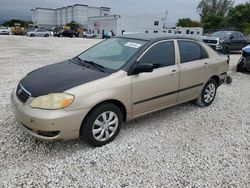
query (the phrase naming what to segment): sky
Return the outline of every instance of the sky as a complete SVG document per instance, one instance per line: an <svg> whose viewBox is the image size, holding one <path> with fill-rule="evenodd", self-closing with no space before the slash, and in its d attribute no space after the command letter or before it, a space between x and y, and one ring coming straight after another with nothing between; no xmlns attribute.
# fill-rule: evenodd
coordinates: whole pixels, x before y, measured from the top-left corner
<svg viewBox="0 0 250 188"><path fill-rule="evenodd" d="M184 18L188 17L194 20L199 20L199 15L196 10L196 8L200 0L0 0L0 22L15 18L22 19L31 19L31 13L30 9L38 7L51 8L58 8L75 4L83 4L91 6L96 6L100 7L103 6L111 8L111 14L132 15L143 15L158 16L165 17L166 9L168 12L167 21L167 25L174 25L179 18ZM247 2L247 0L235 0L235 4L243 3Z"/></svg>

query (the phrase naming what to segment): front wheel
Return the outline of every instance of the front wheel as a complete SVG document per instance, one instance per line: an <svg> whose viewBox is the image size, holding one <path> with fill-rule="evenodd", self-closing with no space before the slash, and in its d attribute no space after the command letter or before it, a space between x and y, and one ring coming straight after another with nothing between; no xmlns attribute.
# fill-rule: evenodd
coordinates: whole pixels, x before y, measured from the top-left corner
<svg viewBox="0 0 250 188"><path fill-rule="evenodd" d="M198 106L205 107L211 105L215 98L217 91L218 84L217 83L214 79L210 78L212 79L209 79L209 80L204 87L200 96L196 101L196 103Z"/></svg>
<svg viewBox="0 0 250 188"><path fill-rule="evenodd" d="M94 108L86 118L82 125L80 133L81 137L90 145L99 147L104 145L114 140L115 138L118 134L120 130L123 118L121 110L115 105L111 103L104 103Z"/></svg>

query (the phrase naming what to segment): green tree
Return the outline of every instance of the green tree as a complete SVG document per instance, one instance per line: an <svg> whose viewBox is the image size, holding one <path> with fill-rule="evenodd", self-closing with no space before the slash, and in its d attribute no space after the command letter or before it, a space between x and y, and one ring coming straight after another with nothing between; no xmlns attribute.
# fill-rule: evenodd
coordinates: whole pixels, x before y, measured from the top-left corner
<svg viewBox="0 0 250 188"><path fill-rule="evenodd" d="M176 26L181 27L200 27L201 26L200 22L191 20L190 18L182 18L181 20L180 18L177 22Z"/></svg>
<svg viewBox="0 0 250 188"><path fill-rule="evenodd" d="M219 29L225 27L227 24L227 17L229 10L233 7L234 3L234 1L232 0L201 0L197 8L197 10L200 16L201 20L201 22L205 30L212 29Z"/></svg>
<svg viewBox="0 0 250 188"><path fill-rule="evenodd" d="M28 21L25 20L14 19L7 21L4 23L2 24L7 27L11 27L14 26L15 23L20 23L21 25L21 27L26 27L28 25L33 23L34 22L27 20Z"/></svg>
<svg viewBox="0 0 250 188"><path fill-rule="evenodd" d="M231 25L237 30L239 30L247 34L249 34L250 32L250 1L244 4L240 4L236 6L230 10L228 16L230 26Z"/></svg>

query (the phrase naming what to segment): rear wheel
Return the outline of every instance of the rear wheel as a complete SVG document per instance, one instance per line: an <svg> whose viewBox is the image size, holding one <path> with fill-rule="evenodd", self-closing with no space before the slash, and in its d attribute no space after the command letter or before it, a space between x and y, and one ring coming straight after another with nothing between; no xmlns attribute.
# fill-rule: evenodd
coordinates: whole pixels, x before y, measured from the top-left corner
<svg viewBox="0 0 250 188"><path fill-rule="evenodd" d="M200 96L196 101L196 103L198 106L205 107L211 105L215 98L217 91L218 84L217 83L214 79L210 78L212 79L209 79L209 80L204 87Z"/></svg>
<svg viewBox="0 0 250 188"><path fill-rule="evenodd" d="M45 37L49 37L49 34L45 34Z"/></svg>
<svg viewBox="0 0 250 188"><path fill-rule="evenodd" d="M104 103L94 108L86 118L87 119L83 122L82 127L80 133L81 137L90 145L99 147L104 145L114 140L115 138L118 134L120 130L122 122L122 113L120 109L115 105L111 103Z"/></svg>
<svg viewBox="0 0 250 188"><path fill-rule="evenodd" d="M34 37L35 35L34 34L30 34L30 37Z"/></svg>

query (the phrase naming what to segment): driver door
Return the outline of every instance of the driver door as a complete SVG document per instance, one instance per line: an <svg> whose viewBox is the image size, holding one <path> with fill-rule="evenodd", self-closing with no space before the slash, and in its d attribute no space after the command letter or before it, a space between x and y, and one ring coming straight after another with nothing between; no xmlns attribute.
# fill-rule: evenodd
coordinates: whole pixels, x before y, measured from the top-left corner
<svg viewBox="0 0 250 188"><path fill-rule="evenodd" d="M133 116L137 116L141 114L175 104L177 101L177 94L179 87L180 76L180 72L178 64L176 64L175 48L174 41L163 41L155 44L150 47L143 56L139 59L137 63L142 64L153 64L154 68L153 72L149 73L140 73L132 76L132 110Z"/></svg>

